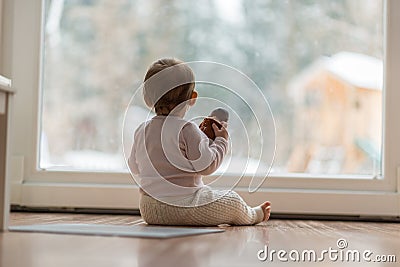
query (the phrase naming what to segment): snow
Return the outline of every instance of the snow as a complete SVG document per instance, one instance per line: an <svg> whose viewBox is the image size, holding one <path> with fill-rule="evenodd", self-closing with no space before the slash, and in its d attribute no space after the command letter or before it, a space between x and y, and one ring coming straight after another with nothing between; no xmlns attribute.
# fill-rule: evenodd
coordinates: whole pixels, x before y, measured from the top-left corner
<svg viewBox="0 0 400 267"><path fill-rule="evenodd" d="M382 90L383 82L383 65L382 61L376 58L366 55L357 53L349 52L340 52L327 59L325 62L325 66L327 70L349 83L356 86L356 87L369 89Z"/></svg>
<svg viewBox="0 0 400 267"><path fill-rule="evenodd" d="M242 22L243 22L244 18L243 17L243 13L241 9L242 1L240 0L230 0L229 2L225 0L215 0L216 8L217 6L219 16L226 21L227 21L234 24L238 24Z"/></svg>

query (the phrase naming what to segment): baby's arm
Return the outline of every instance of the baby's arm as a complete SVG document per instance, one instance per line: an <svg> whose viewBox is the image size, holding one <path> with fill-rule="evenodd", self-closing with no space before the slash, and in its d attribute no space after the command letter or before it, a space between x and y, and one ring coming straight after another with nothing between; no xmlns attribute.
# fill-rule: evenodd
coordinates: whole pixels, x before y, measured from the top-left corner
<svg viewBox="0 0 400 267"><path fill-rule="evenodd" d="M227 136L227 132L225 128L219 130L220 132L215 131L216 135L216 139L210 144L208 137L199 129L197 125L190 123L183 128L183 138L185 145L185 156L190 160L195 172L202 175L208 175L212 173L218 169L221 164L226 153L228 148Z"/></svg>
<svg viewBox="0 0 400 267"><path fill-rule="evenodd" d="M135 143L133 143L131 153L128 159L128 165L130 170L133 175L137 175L139 173L138 166L136 160L136 154Z"/></svg>
<svg viewBox="0 0 400 267"><path fill-rule="evenodd" d="M137 165L136 154L136 146L135 142L138 142L137 137L137 133L143 126L143 124L142 124L135 130L134 137L134 142L133 142L131 151L130 155L128 159L128 165L130 170L133 175L137 175L139 174L138 163Z"/></svg>

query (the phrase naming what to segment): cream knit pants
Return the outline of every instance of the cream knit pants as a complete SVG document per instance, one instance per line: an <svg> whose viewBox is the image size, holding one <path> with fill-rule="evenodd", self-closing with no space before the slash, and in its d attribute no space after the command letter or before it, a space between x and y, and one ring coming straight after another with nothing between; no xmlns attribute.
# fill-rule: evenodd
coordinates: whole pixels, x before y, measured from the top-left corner
<svg viewBox="0 0 400 267"><path fill-rule="evenodd" d="M197 191L192 197L181 200L173 205L167 204L153 198L147 195L142 195L140 202L140 210L142 217L148 224L159 225L180 225L203 226L216 226L221 224L240 225L251 225L259 223L263 220L264 214L260 207L253 208L248 206L240 196L235 191L219 190L213 190L206 186Z"/></svg>

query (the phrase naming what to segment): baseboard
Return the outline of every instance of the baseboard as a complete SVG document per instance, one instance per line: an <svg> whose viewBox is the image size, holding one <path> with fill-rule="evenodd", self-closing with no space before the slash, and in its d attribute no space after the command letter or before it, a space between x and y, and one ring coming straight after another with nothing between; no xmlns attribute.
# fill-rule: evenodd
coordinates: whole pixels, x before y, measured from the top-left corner
<svg viewBox="0 0 400 267"><path fill-rule="evenodd" d="M400 223L400 217L396 216L364 216L342 215L317 214L294 214L276 213L272 213L270 218L273 219L297 220L306 220L329 221L347 221L370 222L379 222Z"/></svg>
<svg viewBox="0 0 400 267"><path fill-rule="evenodd" d="M60 213L83 214L93 214L116 215L129 215L140 216L140 212L139 209L124 209L90 208L86 208L64 207L40 207L22 206L13 204L10 208L10 212L15 212L48 213Z"/></svg>
<svg viewBox="0 0 400 267"><path fill-rule="evenodd" d="M270 219L300 220L307 220L330 221L347 221L370 222L389 222L396 223L400 222L400 217L392 216L363 216L341 215L317 214L301 214L279 213L272 213ZM140 216L140 209L111 209L89 208L81 208L49 207L34 207L15 205L11 205L10 211L15 212L26 212L49 213L60 213L83 214L92 214L115 215L125 215Z"/></svg>

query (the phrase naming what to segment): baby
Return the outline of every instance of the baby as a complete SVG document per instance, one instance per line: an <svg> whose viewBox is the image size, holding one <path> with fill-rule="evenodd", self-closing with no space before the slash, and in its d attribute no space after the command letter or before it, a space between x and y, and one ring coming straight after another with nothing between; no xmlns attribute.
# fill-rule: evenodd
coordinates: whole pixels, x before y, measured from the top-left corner
<svg viewBox="0 0 400 267"><path fill-rule="evenodd" d="M238 194L231 190L215 190L203 184L202 176L212 174L220 166L228 148L228 134L226 122L222 122L219 128L214 122L211 126L215 137L212 141L202 132L196 124L183 119L187 109L195 104L198 95L195 89L195 81L193 72L189 66L180 60L167 58L159 60L152 64L146 73L143 88L143 96L146 104L155 110L156 116L141 124L134 133L134 141L128 163L131 172L137 179L141 190L140 209L142 217L148 224L167 225L215 226L220 224L241 225L253 225L269 219L271 206L269 201L254 207L249 207Z"/></svg>

